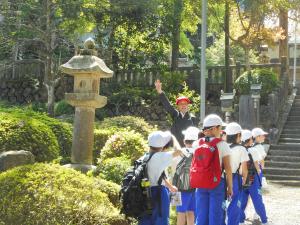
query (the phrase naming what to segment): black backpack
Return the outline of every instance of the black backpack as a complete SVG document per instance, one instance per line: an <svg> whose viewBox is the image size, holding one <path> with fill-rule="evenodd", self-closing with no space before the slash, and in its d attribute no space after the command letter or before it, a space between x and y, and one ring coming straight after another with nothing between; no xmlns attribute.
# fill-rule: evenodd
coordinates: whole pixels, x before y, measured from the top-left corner
<svg viewBox="0 0 300 225"><path fill-rule="evenodd" d="M261 183L260 178L255 166L254 161L251 154L248 152L248 155L250 160L247 163L248 172L247 177L245 183L244 185L243 183L243 189L248 189L254 182L255 175L259 176L258 177L258 181L259 179L260 186L262 186ZM247 151L248 151L248 147L247 149L246 147Z"/></svg>
<svg viewBox="0 0 300 225"><path fill-rule="evenodd" d="M127 217L139 218L145 215L151 215L153 207L152 203L151 194L151 188L147 170L147 164L155 153L149 153L134 162L133 168L128 171L124 176L120 192L121 212ZM163 174L158 181L160 186L163 178Z"/></svg>
<svg viewBox="0 0 300 225"><path fill-rule="evenodd" d="M183 157L176 167L176 171L173 177L172 183L177 187L179 191L193 191L194 189L190 187L190 169L193 157L193 154L188 155L190 156L183 156Z"/></svg>

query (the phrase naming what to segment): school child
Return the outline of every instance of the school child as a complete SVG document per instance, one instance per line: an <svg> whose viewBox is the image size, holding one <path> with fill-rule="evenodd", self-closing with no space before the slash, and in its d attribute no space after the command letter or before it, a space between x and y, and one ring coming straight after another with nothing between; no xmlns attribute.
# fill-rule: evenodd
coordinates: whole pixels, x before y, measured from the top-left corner
<svg viewBox="0 0 300 225"><path fill-rule="evenodd" d="M225 131L227 139L227 143L229 144L231 151L230 158L230 162L232 171L233 187L233 194L229 205L227 211L227 225L238 225L239 223L241 198L242 184L246 180L248 172L247 165L249 158L247 151L241 144L241 135L242 129L240 125L234 122L227 124ZM224 222L225 225L225 219Z"/></svg>
<svg viewBox="0 0 300 225"><path fill-rule="evenodd" d="M254 139L254 146L257 150L259 153L261 157L260 163L261 171L264 167L264 160L267 155L265 150L263 144L265 140L265 138L268 133L264 131L260 128L254 128L252 131L252 135Z"/></svg>
<svg viewBox="0 0 300 225"><path fill-rule="evenodd" d="M173 151L163 152L163 147L165 146L166 134L161 131L155 131L150 134L148 138L148 144L150 148L149 152L154 153L151 158L147 164L147 170L151 188L151 197L153 209L151 215L146 215L138 219L138 225L169 225L169 207L170 205L168 192L167 188L162 181L162 175L165 169L171 165L173 158L178 156L183 153L177 149Z"/></svg>
<svg viewBox="0 0 300 225"><path fill-rule="evenodd" d="M223 214L222 203L226 195L228 196L232 196L232 173L230 163L230 149L227 143L220 138L222 126L224 124L221 118L214 114L206 116L203 122L203 132L205 137L200 139L199 146L195 151L190 172L190 181L192 187L198 187L195 192L196 204L196 225L221 225L222 223ZM227 174L226 178L227 188L226 188L224 176L222 173L222 166ZM227 192L225 195L225 187Z"/></svg>
<svg viewBox="0 0 300 225"><path fill-rule="evenodd" d="M253 182L248 188L244 188L242 192L241 200L241 204L240 223L244 225L245 217L245 211L247 204L249 196L250 195L256 212L259 216L263 225L267 225L268 223L268 219L266 215L265 205L264 205L261 192L261 183L259 175L260 173L259 160L260 162L260 155L257 150L256 148L251 147L253 144L253 139L252 132L248 130L243 130L242 133L242 145L248 150L250 161L252 157L252 162L249 163L254 163L256 171L252 178Z"/></svg>
<svg viewBox="0 0 300 225"><path fill-rule="evenodd" d="M186 96L178 97L176 100L177 109L174 108L169 101L162 89L162 84L160 80L156 80L155 85L157 91L161 102L166 111L170 114L173 120L173 123L171 128L171 132L176 138L179 142L181 146L184 146L183 140L184 138L182 131L187 129L188 127L193 126L197 126L197 118L189 112L189 104L191 104L191 102Z"/></svg>
<svg viewBox="0 0 300 225"><path fill-rule="evenodd" d="M189 175L190 167L194 151L195 150L192 146L194 141L198 140L198 136L200 131L197 127L190 127L183 131L185 148L182 149L185 155L182 155L175 172L173 179L173 185L177 186L177 187L181 194L182 204L176 207L177 217L177 225L194 225L195 219L195 210L196 206L195 195L195 189L190 187L190 177Z"/></svg>

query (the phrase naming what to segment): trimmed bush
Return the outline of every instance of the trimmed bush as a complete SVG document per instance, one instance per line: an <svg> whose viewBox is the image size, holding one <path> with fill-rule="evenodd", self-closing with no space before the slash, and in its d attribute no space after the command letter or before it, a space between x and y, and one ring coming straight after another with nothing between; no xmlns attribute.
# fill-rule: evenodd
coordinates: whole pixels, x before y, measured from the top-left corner
<svg viewBox="0 0 300 225"><path fill-rule="evenodd" d="M97 127L101 128L102 129L109 129L114 128L117 130L124 128L129 129L142 134L144 138L147 138L148 136L155 128L146 122L143 118L130 116L119 116L117 117L107 118L103 121L99 123Z"/></svg>
<svg viewBox="0 0 300 225"><path fill-rule="evenodd" d="M132 163L137 159L143 155L148 148L146 142L143 138L141 134L136 133L133 131L121 131L116 133L110 137L101 151L100 156L100 160L103 161L110 158L117 157L124 157L131 160L131 164Z"/></svg>
<svg viewBox="0 0 300 225"><path fill-rule="evenodd" d="M60 101L55 104L54 111L55 116L59 116L67 114L67 115L72 114L76 113L75 112L75 108L68 103L64 100L62 100Z"/></svg>
<svg viewBox="0 0 300 225"><path fill-rule="evenodd" d="M131 164L130 159L129 161L128 157L115 157L113 158L109 158L99 162L100 177L106 180L108 180L118 184L121 184L123 178L127 170L130 168Z"/></svg>
<svg viewBox="0 0 300 225"><path fill-rule="evenodd" d="M35 156L36 160L40 162L45 161L51 161L59 156L59 148L57 140L54 134L50 128L46 125L40 121L34 118L25 116L20 114L16 115L9 113L4 112L0 112L0 152L4 151L15 150L26 150L32 152Z"/></svg>
<svg viewBox="0 0 300 225"><path fill-rule="evenodd" d="M244 73L235 81L234 86L237 91L239 95L245 95L250 94L250 90L251 84L262 84L261 97L261 102L266 103L269 94L277 87L278 87L279 83L276 73L272 72L271 70L265 69L253 69L255 70L248 71Z"/></svg>
<svg viewBox="0 0 300 225"><path fill-rule="evenodd" d="M106 194L100 191L94 183L94 179L86 176L74 170L65 168L58 165L40 164L35 165L19 167L0 174L0 222L7 224L78 224L90 225L94 224L111 225L128 225L128 222L118 213L118 209L113 206Z"/></svg>
<svg viewBox="0 0 300 225"><path fill-rule="evenodd" d="M102 192L107 194L108 197L112 204L116 207L120 207L119 192L121 188L118 184L105 180L99 177L96 177L95 180L95 184L97 188L98 189Z"/></svg>

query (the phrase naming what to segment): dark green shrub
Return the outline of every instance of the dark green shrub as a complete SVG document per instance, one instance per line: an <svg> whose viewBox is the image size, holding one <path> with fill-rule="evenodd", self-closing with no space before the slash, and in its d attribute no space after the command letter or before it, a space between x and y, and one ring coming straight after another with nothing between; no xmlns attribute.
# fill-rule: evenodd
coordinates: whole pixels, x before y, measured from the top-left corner
<svg viewBox="0 0 300 225"><path fill-rule="evenodd" d="M121 184L123 177L128 169L129 169L131 165L131 161L127 158L129 157L112 157L114 158L110 158L103 160L99 161L99 165L100 175L103 179L114 182L114 183Z"/></svg>
<svg viewBox="0 0 300 225"><path fill-rule="evenodd" d="M115 208L109 200L106 194L100 191L95 184L94 179L86 176L74 170L65 168L58 165L39 164L19 167L0 174L0 218L6 224L77 224L86 224L90 225L94 224L113 225L124 225L128 224L124 218L118 213L118 209Z"/></svg>
<svg viewBox="0 0 300 225"><path fill-rule="evenodd" d="M37 161L41 162L44 161L50 161L58 157L59 153L59 148L57 140L54 134L50 128L42 122L34 118L25 116L21 114L17 115L9 113L4 112L0 112L0 152L4 151L15 150L26 150L32 152L35 156Z"/></svg>
<svg viewBox="0 0 300 225"><path fill-rule="evenodd" d="M235 81L234 86L237 91L238 95L245 95L250 94L250 88L251 84L262 84L261 97L261 101L262 103L266 103L269 94L277 87L278 87L279 83L276 73L272 72L271 70L265 69L253 69L255 70L248 71L244 73Z"/></svg>
<svg viewBox="0 0 300 225"><path fill-rule="evenodd" d="M180 93L182 90L184 81L186 80L187 76L185 73L179 72L166 72L162 74L160 80L161 80L163 87L162 85L163 90L167 93L171 93L176 94Z"/></svg>
<svg viewBox="0 0 300 225"><path fill-rule="evenodd" d="M56 119L50 117L43 113L39 113L35 112L32 110L27 108L13 107L8 108L4 107L0 107L0 112L6 112L8 113L12 116L16 118L20 118L24 120L34 119L39 121L50 128L56 137L60 150L60 155L64 157L70 157L71 153L72 139L72 127L70 124L62 122Z"/></svg>
<svg viewBox="0 0 300 225"><path fill-rule="evenodd" d="M55 105L54 112L55 116L60 116L66 114L74 114L75 112L75 108L68 103L64 100L62 100L58 102Z"/></svg>
<svg viewBox="0 0 300 225"><path fill-rule="evenodd" d="M133 131L121 131L116 133L110 137L101 151L100 156L100 160L103 161L110 158L117 157L124 157L130 159L132 164L136 159L137 159L143 155L148 148L146 142L143 138L142 135Z"/></svg>
<svg viewBox="0 0 300 225"><path fill-rule="evenodd" d="M146 122L143 118L130 116L116 116L118 117L107 118L103 120L105 121L100 122L97 127L101 129L112 129L110 128L120 129L124 128L129 129L142 134L144 138L147 138L148 136L155 128Z"/></svg>

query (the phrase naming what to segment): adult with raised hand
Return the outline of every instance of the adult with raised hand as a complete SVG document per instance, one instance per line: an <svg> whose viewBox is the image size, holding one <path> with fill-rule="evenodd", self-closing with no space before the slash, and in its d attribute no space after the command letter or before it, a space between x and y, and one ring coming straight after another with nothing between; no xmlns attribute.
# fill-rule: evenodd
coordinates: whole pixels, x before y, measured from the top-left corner
<svg viewBox="0 0 300 225"><path fill-rule="evenodd" d="M191 126L196 126L197 128L197 121L196 117L189 112L189 104L192 104L191 103L190 99L185 96L181 96L176 99L177 110L175 107L173 107L166 95L162 89L162 84L159 79L155 81L155 86L159 96L161 102L166 111L171 115L173 122L171 129L171 132L176 138L179 142L181 146L184 146L183 140L184 138L182 131L186 130L187 128Z"/></svg>

